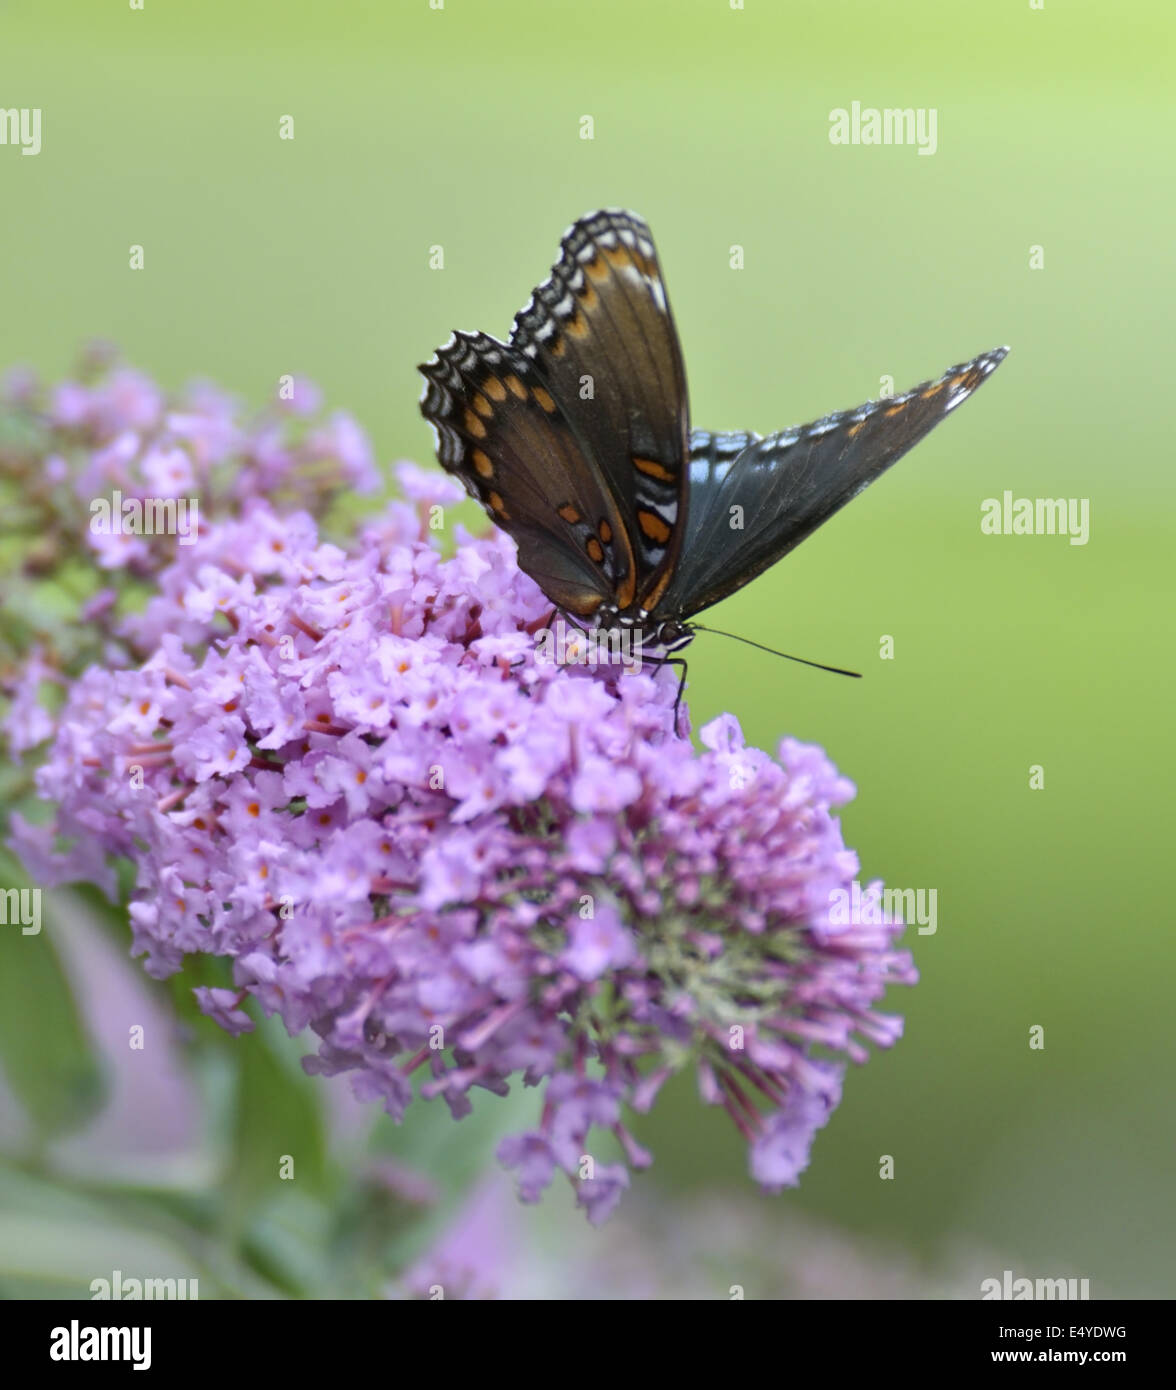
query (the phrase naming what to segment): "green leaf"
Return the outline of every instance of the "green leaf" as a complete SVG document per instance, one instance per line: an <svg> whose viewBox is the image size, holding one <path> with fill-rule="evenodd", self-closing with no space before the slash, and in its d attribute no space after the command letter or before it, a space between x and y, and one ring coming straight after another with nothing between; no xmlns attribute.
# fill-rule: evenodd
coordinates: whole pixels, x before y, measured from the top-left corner
<svg viewBox="0 0 1176 1390"><path fill-rule="evenodd" d="M455 1121L442 1101L414 1100L400 1126L383 1116L372 1134L371 1147L374 1153L389 1156L437 1183L438 1200L432 1207L415 1214L386 1240L382 1253L387 1269L401 1271L439 1236L460 1209L482 1176L501 1170L494 1152L503 1137L535 1127L541 1106L542 1090L517 1085L503 1098L475 1088L471 1093L472 1113Z"/></svg>
<svg viewBox="0 0 1176 1390"><path fill-rule="evenodd" d="M319 1084L300 1070L295 1055L275 1021L266 1021L252 1034L236 1040L239 1067L232 1156L226 1178L225 1224L227 1232L238 1239L253 1216L295 1186L309 1196L321 1196L327 1188L326 1145Z"/></svg>
<svg viewBox="0 0 1176 1390"><path fill-rule="evenodd" d="M116 1269L126 1277L198 1279L200 1297L274 1298L280 1290L213 1243L199 1226L179 1220L161 1203L127 1192L109 1196L79 1191L76 1185L41 1178L0 1163L0 1297L91 1297L90 1281L99 1278L111 1280Z"/></svg>
<svg viewBox="0 0 1176 1390"><path fill-rule="evenodd" d="M105 1091L98 1061L52 939L59 924L63 899L54 894L41 893L39 899L42 908L40 930L29 935L19 920L0 924L0 1067L42 1141L79 1127L93 1115L104 1101ZM9 892L0 897L6 918L36 915L19 910L38 900ZM0 894L21 882L14 876L0 882Z"/></svg>

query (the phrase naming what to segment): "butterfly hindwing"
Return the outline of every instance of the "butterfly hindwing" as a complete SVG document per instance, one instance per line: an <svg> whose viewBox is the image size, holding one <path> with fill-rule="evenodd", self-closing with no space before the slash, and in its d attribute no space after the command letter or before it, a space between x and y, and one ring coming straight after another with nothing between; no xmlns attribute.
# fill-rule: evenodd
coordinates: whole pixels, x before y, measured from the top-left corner
<svg viewBox="0 0 1176 1390"><path fill-rule="evenodd" d="M491 519L517 542L520 567L537 582L554 604L575 615L589 618L606 601L626 608L636 592L636 568L624 523L607 483L533 363L524 353L485 334L458 333L421 370L427 383L420 409L436 431L438 459L484 507Z"/></svg>
<svg viewBox="0 0 1176 1390"><path fill-rule="evenodd" d="M1003 348L982 355L901 396L865 404L800 427L765 437L695 431L691 438L690 509L685 539L685 561L677 569L662 604L665 612L685 620L732 593L780 559L879 476L976 390L1007 354Z"/></svg>
<svg viewBox="0 0 1176 1390"><path fill-rule="evenodd" d="M637 568L637 602L651 610L661 598L680 551L687 482L688 397L684 364L650 230L643 220L632 213L610 210L587 215L567 230L554 268L515 320L510 345L534 363L555 399L564 407L608 485L629 536Z"/></svg>

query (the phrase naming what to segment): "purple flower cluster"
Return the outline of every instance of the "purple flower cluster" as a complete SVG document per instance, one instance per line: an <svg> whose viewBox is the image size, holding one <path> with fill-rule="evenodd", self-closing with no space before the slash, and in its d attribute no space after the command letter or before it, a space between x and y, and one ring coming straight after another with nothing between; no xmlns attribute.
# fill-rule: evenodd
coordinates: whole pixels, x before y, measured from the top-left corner
<svg viewBox="0 0 1176 1390"><path fill-rule="evenodd" d="M269 408L254 419L242 420L238 402L211 383L197 383L171 398L148 376L119 362L108 345L97 343L84 355L77 377L46 391L27 370L12 371L0 385L0 408L8 407L34 443L23 457L0 448L0 482L8 472L18 479L20 504L37 508L28 529L43 542L59 530L73 551L81 541L99 568L143 575L154 572L175 548L168 538L78 525L96 500L116 494L125 503L195 497L206 519L238 512L251 499L263 495L281 511L301 507L316 512L341 488L370 493L381 485L367 437L343 411L315 420L320 405L319 390L303 378L284 377Z"/></svg>
<svg viewBox="0 0 1176 1390"><path fill-rule="evenodd" d="M536 1128L503 1142L499 1154L531 1202L563 1171L593 1222L605 1219L649 1155L631 1134L623 1111L647 1112L668 1076L692 1067L705 1102L722 1106L748 1142L752 1175L769 1191L796 1184L815 1134L838 1102L845 1063L896 1040L901 1020L874 1011L886 987L916 978L893 925L841 926L829 921L830 894L854 880L858 866L830 809L854 795L820 749L784 739L777 759L744 745L737 721L727 714L701 730L702 754L674 732L675 673L558 666L543 660L534 639L551 610L501 534L475 539L455 526L456 552L444 557L429 525L462 495L449 478L402 466L403 494L346 549L323 541L310 514L281 514L252 494L160 569L150 601L120 629L134 662L94 664L69 684L36 785L57 816L44 826L13 817L13 841L41 883L86 879L114 892L113 858L126 857L136 872L130 911L134 948L154 976L168 976L194 951L232 958L236 989L200 990L202 1008L233 1032L250 1028L246 999L321 1040L307 1070L351 1075L354 1091L401 1119L414 1098L443 1098L456 1118L468 1112L473 1087L504 1095L512 1079L543 1090ZM46 732L37 671L25 684L12 741ZM127 390L148 429L159 422L143 384ZM187 426L185 457L212 426L203 417ZM97 406L69 399L56 405L85 420Z"/></svg>

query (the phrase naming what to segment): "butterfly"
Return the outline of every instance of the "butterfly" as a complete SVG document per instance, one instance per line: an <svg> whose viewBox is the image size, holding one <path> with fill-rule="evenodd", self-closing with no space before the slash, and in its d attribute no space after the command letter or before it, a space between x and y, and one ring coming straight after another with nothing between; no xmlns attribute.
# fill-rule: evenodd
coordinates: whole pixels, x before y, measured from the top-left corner
<svg viewBox="0 0 1176 1390"><path fill-rule="evenodd" d="M559 610L587 629L627 629L639 644L666 654L692 640L694 616L733 593L783 557L881 474L975 391L1003 359L1008 348L986 352L899 396L881 399L771 435L691 429L684 361L648 224L632 212L604 209L581 218L565 232L554 269L517 316L507 343L483 333L456 332L420 370L426 381L420 409L435 431L438 459L517 543L518 563Z"/></svg>

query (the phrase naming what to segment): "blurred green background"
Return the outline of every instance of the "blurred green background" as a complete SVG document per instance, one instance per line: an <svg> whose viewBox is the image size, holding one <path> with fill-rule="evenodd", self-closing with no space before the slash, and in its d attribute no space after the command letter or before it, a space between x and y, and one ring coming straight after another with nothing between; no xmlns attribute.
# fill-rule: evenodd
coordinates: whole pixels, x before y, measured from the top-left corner
<svg viewBox="0 0 1176 1390"><path fill-rule="evenodd" d="M1000 342L1014 351L979 397L781 566L712 613L709 621L793 652L863 670L860 683L809 672L711 636L691 649L694 724L730 708L762 747L786 733L823 743L860 790L843 823L867 876L939 891L939 933L911 938L923 982L889 1000L908 1020L904 1041L854 1074L797 1193L758 1201L764 1223L803 1213L931 1262L956 1249L993 1252L982 1272L1088 1276L1095 1295L1173 1296L1172 898L1161 872L1170 850L1172 457L1169 420L1172 298L1171 7L1165 3L948 5L690 0L472 0L267 4L220 0L188 4L0 3L0 106L43 108L42 152L34 159L0 146L0 367L23 361L59 377L84 339L102 333L168 386L207 375L260 402L283 372L306 372L372 433L381 461L432 456L415 367L457 326L504 335L572 219L595 205L631 205L652 223L683 343L697 425L770 431L876 395L886 374L900 391ZM723 1186L751 1193L737 1136L683 1084L636 1130L657 1161L638 1185L678 1192ZM1009 488L1018 496L1090 498L1091 540L981 535L980 502ZM830 145L828 112L852 103L938 109L938 151ZM896 1180L878 1180L879 1155L895 1156ZM127 269L131 244L145 247L145 271ZM1045 789L1029 790L1030 764L1045 766ZM1045 1027L1045 1051L1027 1046L1033 1024ZM445 270L429 270L432 245L444 246Z"/></svg>

